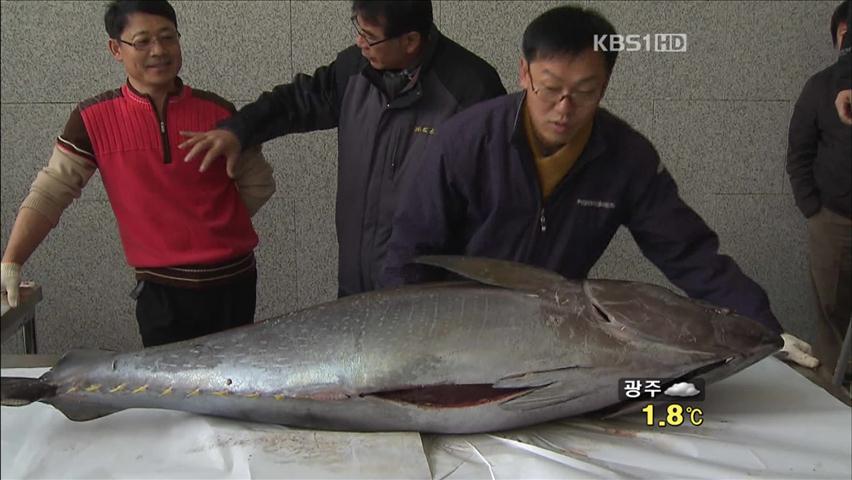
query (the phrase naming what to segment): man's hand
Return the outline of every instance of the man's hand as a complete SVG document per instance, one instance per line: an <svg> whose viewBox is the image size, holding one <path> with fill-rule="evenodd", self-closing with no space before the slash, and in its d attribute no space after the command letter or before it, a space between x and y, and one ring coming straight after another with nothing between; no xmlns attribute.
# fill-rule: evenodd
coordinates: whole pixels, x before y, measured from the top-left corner
<svg viewBox="0 0 852 480"><path fill-rule="evenodd" d="M232 132L222 129L217 129L206 132L180 132L181 135L189 138L179 145L181 149L192 147L185 157L187 163L203 152L207 151L199 168L199 172L205 172L216 158L224 155L226 159L226 170L229 177L233 178L236 170L236 164L241 152L241 145L236 135Z"/></svg>
<svg viewBox="0 0 852 480"><path fill-rule="evenodd" d="M811 355L812 349L808 343L788 333L782 333L781 335L784 342L782 349L776 355L779 359L792 362L807 368L816 368L819 364L819 360Z"/></svg>
<svg viewBox="0 0 852 480"><path fill-rule="evenodd" d="M852 125L852 89L847 89L839 92L835 101L835 105L841 122L847 125Z"/></svg>
<svg viewBox="0 0 852 480"><path fill-rule="evenodd" d="M2 290L7 292L8 303L10 307L17 307L19 298L19 287L21 280L21 266L16 263L2 263L0 266L0 286L2 286Z"/></svg>

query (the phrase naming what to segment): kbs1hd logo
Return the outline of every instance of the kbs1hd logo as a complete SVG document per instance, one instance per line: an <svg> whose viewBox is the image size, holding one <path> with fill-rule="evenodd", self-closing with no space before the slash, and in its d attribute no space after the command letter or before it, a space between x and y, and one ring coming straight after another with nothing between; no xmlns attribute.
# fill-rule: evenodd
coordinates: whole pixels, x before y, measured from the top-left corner
<svg viewBox="0 0 852 480"><path fill-rule="evenodd" d="M641 35L637 34L631 34L623 35L619 34L605 35L594 35L594 50L597 51L607 52L611 51L620 52L624 51L629 52L641 51L654 52L674 52L678 53L687 51L687 35L684 33L658 33Z"/></svg>

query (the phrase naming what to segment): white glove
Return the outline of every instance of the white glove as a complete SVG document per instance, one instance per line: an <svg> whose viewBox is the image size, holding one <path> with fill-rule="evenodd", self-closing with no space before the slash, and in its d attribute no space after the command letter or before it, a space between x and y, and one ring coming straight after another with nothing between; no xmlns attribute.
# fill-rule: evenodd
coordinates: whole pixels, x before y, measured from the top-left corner
<svg viewBox="0 0 852 480"><path fill-rule="evenodd" d="M21 280L21 265L14 263L2 263L0 266L0 284L2 284L2 290L7 292L8 303L10 307L17 307L19 298L19 287Z"/></svg>
<svg viewBox="0 0 852 480"><path fill-rule="evenodd" d="M788 333L782 333L781 335L784 342L782 349L776 353L777 357L783 360L792 362L807 368L815 369L819 364L819 360L815 357L811 355L812 351L811 345L804 341Z"/></svg>

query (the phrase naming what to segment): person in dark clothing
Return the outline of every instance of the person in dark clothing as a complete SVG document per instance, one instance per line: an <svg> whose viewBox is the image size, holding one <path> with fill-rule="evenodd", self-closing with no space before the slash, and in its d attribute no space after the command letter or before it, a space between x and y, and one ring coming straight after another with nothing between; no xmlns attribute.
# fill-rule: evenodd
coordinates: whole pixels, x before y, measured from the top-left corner
<svg viewBox="0 0 852 480"><path fill-rule="evenodd" d="M852 39L850 35L845 35L834 43L840 46L836 72L836 88L835 107L842 122L847 125L852 125ZM845 0L835 11L832 18L831 31L833 40L838 33L838 26L845 25L844 32L852 25L852 9L849 5L849 1ZM845 21L842 20L845 14Z"/></svg>
<svg viewBox="0 0 852 480"><path fill-rule="evenodd" d="M405 185L395 219L382 283L387 287L430 279L430 271L408 263L419 254L459 254L512 260L553 270L570 279L583 279L604 252L620 225L626 225L643 252L675 284L691 296L734 310L780 333L781 329L762 288L746 276L730 257L718 253L719 238L679 196L676 185L649 141L619 118L599 106L615 64L617 51L595 51L595 35L614 35L614 27L596 12L577 7L559 7L542 14L527 27L523 39L523 57L520 62L521 92L486 101L453 117L439 128L417 166L416 180ZM784 333L788 352L796 351L795 358L810 362L798 339Z"/></svg>
<svg viewBox="0 0 852 480"><path fill-rule="evenodd" d="M182 148L192 147L186 157L188 161L206 151L199 167L203 170L220 155L227 157L229 172L241 150L289 133L338 128L338 185L336 208L336 225L339 253L338 278L339 296L345 296L374 289L383 263L400 179L409 173L409 164L422 154L427 140L439 122L480 101L504 94L505 90L495 69L480 58L441 34L433 24L431 1L353 1L351 21L357 44L340 52L334 62L316 70L313 76L297 74L292 83L277 86L221 124L219 129L204 133L188 133Z"/></svg>
<svg viewBox="0 0 852 480"><path fill-rule="evenodd" d="M806 83L796 103L790 123L788 138L787 169L797 205L807 221L810 272L820 313L815 344L815 352L822 365L819 372L826 380L831 380L852 313L852 127L843 123L835 111L835 81L841 64L835 63L812 76ZM848 35L845 15L849 8L848 0L836 8L831 23L833 45L838 48Z"/></svg>

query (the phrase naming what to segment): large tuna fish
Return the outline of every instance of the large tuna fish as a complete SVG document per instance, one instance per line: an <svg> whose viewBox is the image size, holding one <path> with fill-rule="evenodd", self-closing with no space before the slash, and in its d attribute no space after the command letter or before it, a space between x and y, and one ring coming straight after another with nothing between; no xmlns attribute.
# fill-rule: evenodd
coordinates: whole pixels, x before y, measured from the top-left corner
<svg viewBox="0 0 852 480"><path fill-rule="evenodd" d="M638 283L600 280L569 281L554 273L509 262L466 257L424 257L420 262L443 267L473 281L435 283L356 295L256 324L191 340L130 353L73 351L39 379L2 378L2 405L22 405L38 400L54 406L72 420L88 420L129 408L163 408L300 427L358 431L393 430L456 433L501 430L618 406L620 377L719 380L776 351L782 344L780 337L754 321L713 306L685 298L661 287Z"/></svg>

